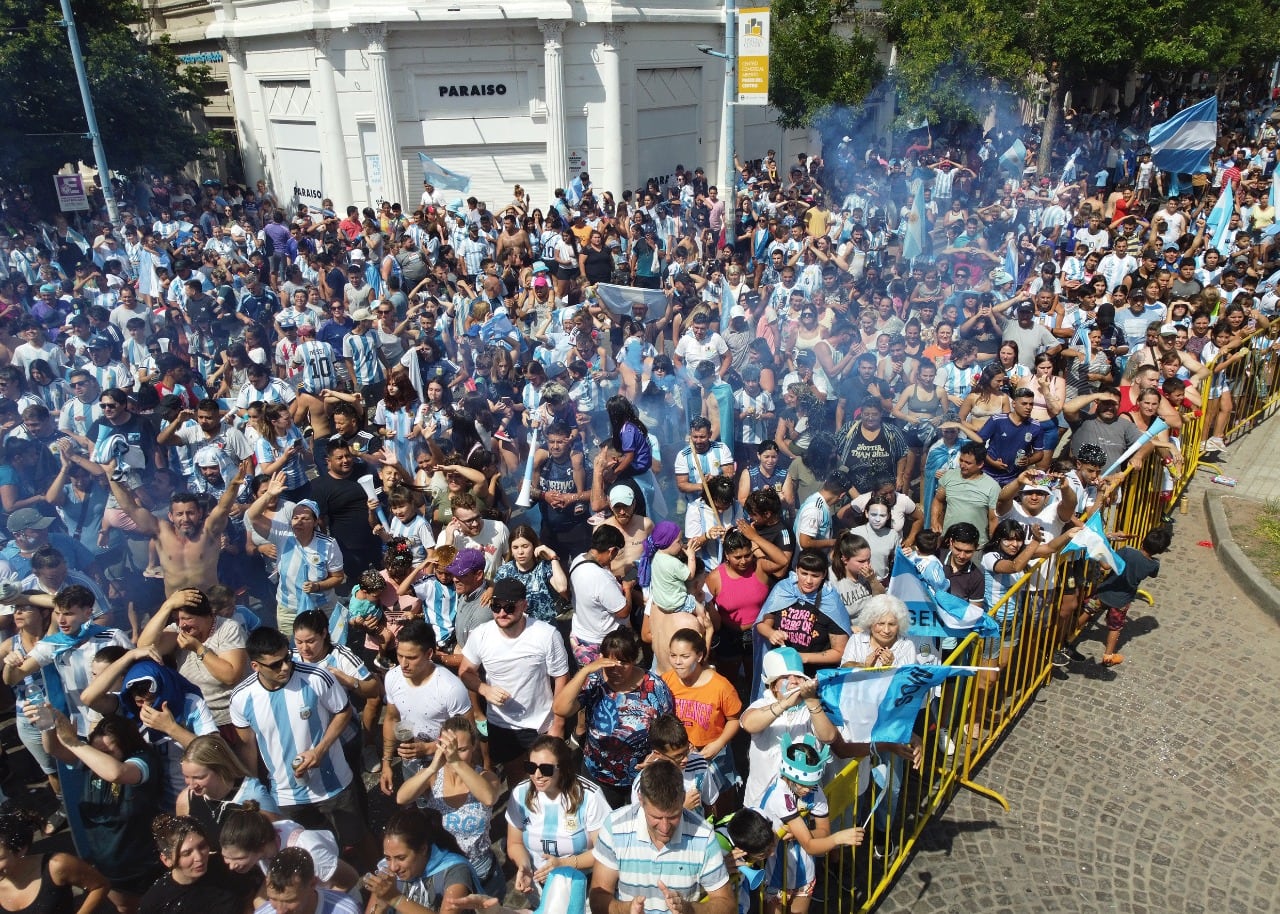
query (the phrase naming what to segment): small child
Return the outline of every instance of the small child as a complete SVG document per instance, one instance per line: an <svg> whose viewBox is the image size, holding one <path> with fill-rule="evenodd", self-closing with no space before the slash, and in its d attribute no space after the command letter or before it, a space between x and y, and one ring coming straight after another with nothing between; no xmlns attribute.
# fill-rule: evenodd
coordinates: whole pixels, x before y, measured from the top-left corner
<svg viewBox="0 0 1280 914"><path fill-rule="evenodd" d="M361 574L359 587L354 591L349 603L349 625L365 632L363 648L367 654L363 659L370 659L387 646L387 636L385 620L382 605L383 595L390 585L377 567L369 567Z"/></svg>
<svg viewBox="0 0 1280 914"><path fill-rule="evenodd" d="M452 546L436 546L428 551L427 558L421 567L420 576L414 584L413 591L421 601L424 620L434 629L439 651L447 653L452 651L455 641L454 629L457 609L457 594L452 584L452 577L446 569L456 556L457 550Z"/></svg>
<svg viewBox="0 0 1280 914"><path fill-rule="evenodd" d="M676 714L663 714L654 718L649 727L648 734L651 751L642 766L663 758L675 764L682 771L685 794L684 807L704 815L709 815L720 796L722 785L716 772L705 757L692 747L686 728ZM640 779L636 778L632 790L632 803L640 804Z"/></svg>
<svg viewBox="0 0 1280 914"><path fill-rule="evenodd" d="M768 817L783 842L782 851L771 859L766 874L766 914L804 914L808 911L816 881L815 856L824 855L837 847L860 845L864 837L863 829L855 827L831 833L826 796L819 785L830 754L829 747L821 746L813 735L807 733L794 741L789 734L783 734L781 769L761 798L761 812Z"/></svg>
<svg viewBox="0 0 1280 914"><path fill-rule="evenodd" d="M1171 542L1171 533L1167 527L1159 527L1147 532L1139 550L1124 546L1116 552L1125 564L1122 572L1111 574L1100 583L1093 596L1107 612L1107 634L1101 663L1106 666L1116 666L1124 661L1123 655L1117 653L1120 636L1126 622L1129 607L1137 595L1140 584L1147 578L1157 576L1160 566L1157 556L1167 552ZM1087 612L1080 620L1081 624L1088 620Z"/></svg>
<svg viewBox="0 0 1280 914"><path fill-rule="evenodd" d="M414 493L402 485L397 485L389 490L387 498L391 514L389 525L384 527L377 519L375 512L371 511L372 532L386 543L397 537L402 537L408 540L415 564L421 564L426 558L427 552L435 543L430 524L419 510L419 503Z"/></svg>
<svg viewBox="0 0 1280 914"><path fill-rule="evenodd" d="M260 618L247 607L236 603L234 590L225 584L215 584L205 593L216 616L233 619L241 624L247 633L251 632L262 625Z"/></svg>
<svg viewBox="0 0 1280 914"><path fill-rule="evenodd" d="M641 560L637 564L637 580L641 587L648 587L649 601L642 626L641 638L651 643L654 657L652 671L660 677L670 670L669 643L671 635L677 630L688 627L696 628L709 643L712 627L705 608L699 605L689 590L689 583L698 573L697 549L694 542L683 544L679 526L672 521L664 521L656 525L645 541ZM677 557L684 552L684 561Z"/></svg>
<svg viewBox="0 0 1280 914"><path fill-rule="evenodd" d="M716 825L716 834L732 884L737 890L738 914L748 914L752 906L752 894L758 890L764 881L765 872L777 848L777 838L768 819L754 809L741 809L719 820Z"/></svg>

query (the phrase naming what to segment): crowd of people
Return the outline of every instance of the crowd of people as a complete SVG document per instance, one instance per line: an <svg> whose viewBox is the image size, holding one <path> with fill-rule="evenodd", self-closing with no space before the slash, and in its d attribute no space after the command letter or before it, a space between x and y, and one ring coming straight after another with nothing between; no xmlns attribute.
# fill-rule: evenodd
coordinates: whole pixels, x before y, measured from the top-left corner
<svg viewBox="0 0 1280 914"><path fill-rule="evenodd" d="M158 911L318 914L461 912L518 894L531 907L560 880L597 914L730 914L760 888L769 911L806 912L825 854L873 852L861 827L833 831L822 784L849 759L872 756L902 776L921 761L921 740L872 748L829 717L815 680L821 669L913 665L955 646L913 636L904 603L885 592L899 562L1007 623L1002 597L1035 560L1055 555L1114 493L1125 465L1161 461L1167 489L1185 466L1178 436L1186 416L1205 414L1208 458L1223 459L1242 384L1273 383L1232 369L1270 345L1277 306L1273 191L1277 133L1265 110L1229 110L1211 171L1178 194L1145 154L1083 114L1069 119L1054 181L1003 167L991 139L966 146L930 136L891 159L886 149L739 162L733 190L709 186L701 168L615 196L582 173L550 200L453 200L428 183L415 204L289 206L268 188L164 180L135 186L122 224L41 222L18 194L5 197L0 257L0 600L2 676L15 695L18 736L57 802L39 816L15 801L0 813L0 911ZM1072 638L1080 625L1105 614L1104 665L1118 666L1127 605L1170 541L1162 528L1124 549L1127 572L1062 602L1052 646L1059 674L1088 659ZM1205 224L1227 186L1236 200L1225 252ZM79 855L34 853L33 841L69 824ZM1003 668L1019 645L1009 636L986 644L989 666ZM371 824L371 789L396 807L377 834ZM901 813L890 798L865 825L880 830Z"/></svg>

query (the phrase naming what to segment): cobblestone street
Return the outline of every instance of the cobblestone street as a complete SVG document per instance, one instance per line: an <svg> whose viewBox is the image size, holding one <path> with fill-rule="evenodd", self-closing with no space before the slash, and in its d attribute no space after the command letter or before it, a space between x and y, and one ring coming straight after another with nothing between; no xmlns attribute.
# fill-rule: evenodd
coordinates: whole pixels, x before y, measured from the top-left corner
<svg viewBox="0 0 1280 914"><path fill-rule="evenodd" d="M1069 681L1052 681L974 779L1004 795L1013 808L1007 814L995 803L962 789L942 818L925 832L918 851L880 907L881 913L1120 912L1127 914L1242 914L1280 909L1280 776L1275 763L1280 754L1280 691L1280 641L1274 621L1243 596L1218 565L1211 549L1197 544L1209 538L1201 506L1208 475L1202 473L1185 496L1191 513L1178 515L1174 546L1163 559L1161 578L1147 583L1156 605L1135 604L1122 648L1126 663L1110 671L1090 663L1073 665ZM1225 471L1244 480L1267 471L1280 440L1280 421L1257 430ZM1095 630L1079 647L1092 658L1101 656L1101 630Z"/></svg>

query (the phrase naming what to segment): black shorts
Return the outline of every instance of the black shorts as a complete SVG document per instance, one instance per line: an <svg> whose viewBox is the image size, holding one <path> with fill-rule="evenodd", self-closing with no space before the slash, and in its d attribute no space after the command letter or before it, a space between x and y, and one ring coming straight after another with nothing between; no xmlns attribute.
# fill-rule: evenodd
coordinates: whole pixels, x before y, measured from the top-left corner
<svg viewBox="0 0 1280 914"><path fill-rule="evenodd" d="M330 830L335 836L340 848L349 848L358 845L368 832L365 815L361 811L355 780L361 777L360 771L352 771L353 782L333 797L313 804L281 806L281 813L284 817L296 821L306 828Z"/></svg>
<svg viewBox="0 0 1280 914"><path fill-rule="evenodd" d="M497 726L490 722L488 728L489 758L492 765L507 764L525 754L541 735L536 729L509 729Z"/></svg>
<svg viewBox="0 0 1280 914"><path fill-rule="evenodd" d="M555 268L555 275L558 279L567 281L575 279L579 274L579 269L575 266L569 266L557 265Z"/></svg>

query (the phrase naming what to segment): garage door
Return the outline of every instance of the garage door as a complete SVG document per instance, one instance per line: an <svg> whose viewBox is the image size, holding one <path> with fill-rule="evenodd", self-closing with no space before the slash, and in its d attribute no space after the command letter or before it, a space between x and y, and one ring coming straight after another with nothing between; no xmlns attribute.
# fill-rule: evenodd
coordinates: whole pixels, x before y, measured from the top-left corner
<svg viewBox="0 0 1280 914"><path fill-rule="evenodd" d="M690 169L705 165L700 136L699 100L702 96L702 68L697 67L638 69L636 75L637 139L637 176L642 183L652 177L664 184L671 178L678 164Z"/></svg>
<svg viewBox="0 0 1280 914"><path fill-rule="evenodd" d="M475 196L492 209L503 206L513 198L513 186L518 183L524 188L533 205L547 211L549 194L545 167L546 155L545 146L538 144L496 144L481 146L447 147L406 147L402 153L407 171L405 184L415 205L421 193L423 178L419 166L418 152L424 152L445 168L471 178L470 190L466 196ZM465 195L444 191L451 200Z"/></svg>

